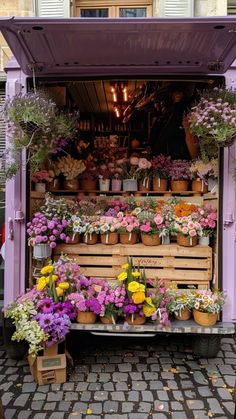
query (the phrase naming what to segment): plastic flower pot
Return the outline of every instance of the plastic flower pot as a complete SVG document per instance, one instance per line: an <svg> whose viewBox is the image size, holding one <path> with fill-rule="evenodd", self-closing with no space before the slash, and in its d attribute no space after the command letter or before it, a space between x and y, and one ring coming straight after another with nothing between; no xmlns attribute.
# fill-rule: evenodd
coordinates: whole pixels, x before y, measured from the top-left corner
<svg viewBox="0 0 236 419"><path fill-rule="evenodd" d="M148 177L145 181L139 181L138 186L138 190L143 192L147 192L151 190L151 181Z"/></svg>
<svg viewBox="0 0 236 419"><path fill-rule="evenodd" d="M97 186L96 180L90 179L82 179L81 182L81 189L86 192L91 191L92 191L96 190Z"/></svg>
<svg viewBox="0 0 236 419"><path fill-rule="evenodd" d="M35 244L33 247L33 258L36 259L46 259L50 257L52 253L52 249L49 245L50 244L43 244Z"/></svg>
<svg viewBox="0 0 236 419"><path fill-rule="evenodd" d="M117 192L121 191L122 183L123 182L119 179L112 179L111 182L111 190L115 192Z"/></svg>

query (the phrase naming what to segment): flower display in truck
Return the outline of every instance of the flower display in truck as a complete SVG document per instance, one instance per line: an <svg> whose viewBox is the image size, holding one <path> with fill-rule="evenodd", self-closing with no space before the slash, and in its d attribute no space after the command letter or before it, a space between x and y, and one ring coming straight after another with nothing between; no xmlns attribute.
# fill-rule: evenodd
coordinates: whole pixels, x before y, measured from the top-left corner
<svg viewBox="0 0 236 419"><path fill-rule="evenodd" d="M207 203L197 208L194 214L198 220L201 227L201 230L199 234L201 236L211 236L215 234L216 233L217 223L217 210L211 203Z"/></svg>
<svg viewBox="0 0 236 419"><path fill-rule="evenodd" d="M176 218L174 225L174 229L176 233L179 233L185 236L191 237L200 236L202 232L202 228L196 216L188 215L190 216L179 217L181 218Z"/></svg>
<svg viewBox="0 0 236 419"><path fill-rule="evenodd" d="M27 233L29 237L28 242L29 245L34 246L37 244L49 244L50 248L55 248L58 241L67 241L67 236L65 232L69 224L69 223L66 219L61 220L54 216L49 220L42 212L38 212L33 215L32 220L27 223Z"/></svg>
<svg viewBox="0 0 236 419"><path fill-rule="evenodd" d="M193 307L194 309L204 313L220 313L224 304L225 304L225 297L224 293L218 290L194 290L196 291L192 291L193 297Z"/></svg>

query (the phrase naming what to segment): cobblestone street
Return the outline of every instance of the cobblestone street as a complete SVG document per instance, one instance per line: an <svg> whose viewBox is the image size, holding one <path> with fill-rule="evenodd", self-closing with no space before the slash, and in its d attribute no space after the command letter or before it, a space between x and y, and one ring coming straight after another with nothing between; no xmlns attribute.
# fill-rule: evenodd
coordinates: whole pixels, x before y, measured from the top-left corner
<svg viewBox="0 0 236 419"><path fill-rule="evenodd" d="M235 380L235 373L236 347L234 339L230 337L223 338L221 342L221 349L217 358L205 359L192 356L191 347L187 336L169 337L159 337L155 340L140 338L98 338L80 339L78 334L74 349L78 354L74 362L74 367L69 367L67 383L59 385L49 385L39 386L35 384L31 375L26 361L16 361L5 358L4 347L0 348L1 356L0 386L6 419L14 418L23 419L63 419L67 418L96 419L158 419L171 418L176 419L233 418L235 404L232 400L232 390Z"/></svg>

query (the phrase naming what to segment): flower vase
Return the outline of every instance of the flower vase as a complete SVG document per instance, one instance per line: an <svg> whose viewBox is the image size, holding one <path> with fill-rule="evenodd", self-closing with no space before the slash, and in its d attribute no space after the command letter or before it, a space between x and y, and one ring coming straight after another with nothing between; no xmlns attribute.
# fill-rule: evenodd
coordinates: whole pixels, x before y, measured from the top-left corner
<svg viewBox="0 0 236 419"><path fill-rule="evenodd" d="M63 188L66 190L78 190L79 188L79 183L78 179L65 179L63 182Z"/></svg>
<svg viewBox="0 0 236 419"><path fill-rule="evenodd" d="M97 317L95 313L91 312L86 312L78 311L76 319L77 323L88 324L94 324L96 321L96 317Z"/></svg>
<svg viewBox="0 0 236 419"><path fill-rule="evenodd" d="M46 192L46 184L42 182L38 182L36 183L35 184L35 191L40 192Z"/></svg>
<svg viewBox="0 0 236 419"><path fill-rule="evenodd" d="M99 179L99 187L100 191L105 191L103 192L109 191L110 185L110 179Z"/></svg>
<svg viewBox="0 0 236 419"><path fill-rule="evenodd" d="M113 192L117 192L121 191L122 183L123 182L119 179L112 179L111 182L111 189Z"/></svg>
<svg viewBox="0 0 236 419"><path fill-rule="evenodd" d="M137 314L133 314L126 316L125 319L126 322L131 325L141 325L145 323L146 322L146 318L145 316L141 316Z"/></svg>
<svg viewBox="0 0 236 419"><path fill-rule="evenodd" d="M207 182L203 181L205 180L199 179L194 179L196 180L192 180L192 184L191 185L192 191L198 192L201 193L207 193L208 191L208 186Z"/></svg>
<svg viewBox="0 0 236 419"><path fill-rule="evenodd" d="M97 186L96 180L92 179L82 179L80 183L81 183L81 188L83 191L88 192L96 190Z"/></svg>
<svg viewBox="0 0 236 419"><path fill-rule="evenodd" d="M145 192L149 192L151 189L151 180L148 178L144 178L143 180L139 181L138 188L139 191Z"/></svg>
<svg viewBox="0 0 236 419"><path fill-rule="evenodd" d="M159 177L154 177L153 180L153 191L158 191L156 192L160 191L159 192L167 191L168 180L167 179L163 179Z"/></svg>
<svg viewBox="0 0 236 419"><path fill-rule="evenodd" d="M185 321L190 319L192 313L191 312L188 308L185 308L182 310L177 314L175 312L175 319L178 320Z"/></svg>
<svg viewBox="0 0 236 419"><path fill-rule="evenodd" d="M218 314L216 313L211 313L201 312L195 309L193 309L193 313L194 321L198 324L202 326L212 326L217 322Z"/></svg>
<svg viewBox="0 0 236 419"><path fill-rule="evenodd" d="M183 191L187 191L188 189L188 184L189 184L188 180L171 180L171 190L177 192Z"/></svg>
<svg viewBox="0 0 236 419"><path fill-rule="evenodd" d="M149 234L141 233L141 240L144 245L149 246L155 246L160 245L161 241L159 234Z"/></svg>
<svg viewBox="0 0 236 419"><path fill-rule="evenodd" d="M137 180L135 179L124 179L123 182L123 191L132 192L136 192L138 188L137 184Z"/></svg>
<svg viewBox="0 0 236 419"><path fill-rule="evenodd" d="M77 233L70 233L67 235L69 238L66 242L66 244L78 244L80 241L80 235Z"/></svg>
<svg viewBox="0 0 236 419"><path fill-rule="evenodd" d="M118 243L119 239L118 233L116 232L108 232L100 235L101 241L102 244L109 245L114 245Z"/></svg>
<svg viewBox="0 0 236 419"><path fill-rule="evenodd" d="M205 246L209 246L210 242L210 237L208 236L201 236L203 237L199 237L199 245Z"/></svg>
<svg viewBox="0 0 236 419"><path fill-rule="evenodd" d="M196 236L192 237L183 235L184 234L178 233L177 236L177 244L181 246L190 247L196 246L197 245L198 237Z"/></svg>
<svg viewBox="0 0 236 419"><path fill-rule="evenodd" d="M98 241L98 234L94 233L88 233L83 235L83 241L85 244L92 245L96 244Z"/></svg>
<svg viewBox="0 0 236 419"><path fill-rule="evenodd" d="M164 245L169 245L170 243L170 235L168 234L164 234L166 235L161 235L161 244Z"/></svg>
<svg viewBox="0 0 236 419"><path fill-rule="evenodd" d="M105 316L100 316L101 323L106 324L116 324L116 322L117 316L113 316L113 314L111 317Z"/></svg>
<svg viewBox="0 0 236 419"><path fill-rule="evenodd" d="M218 180L216 179L209 178L208 181L208 191L211 192L216 192L218 185Z"/></svg>
<svg viewBox="0 0 236 419"><path fill-rule="evenodd" d="M54 178L52 182L47 183L47 191L51 192L55 191L60 190L60 179L58 178Z"/></svg>
<svg viewBox="0 0 236 419"><path fill-rule="evenodd" d="M52 251L52 249L49 244L35 244L33 247L33 258L36 259L46 259L50 257L51 257Z"/></svg>
<svg viewBox="0 0 236 419"><path fill-rule="evenodd" d="M120 243L123 244L133 244L137 243L138 238L138 234L134 232L128 233L130 232L123 232L125 233L120 233Z"/></svg>

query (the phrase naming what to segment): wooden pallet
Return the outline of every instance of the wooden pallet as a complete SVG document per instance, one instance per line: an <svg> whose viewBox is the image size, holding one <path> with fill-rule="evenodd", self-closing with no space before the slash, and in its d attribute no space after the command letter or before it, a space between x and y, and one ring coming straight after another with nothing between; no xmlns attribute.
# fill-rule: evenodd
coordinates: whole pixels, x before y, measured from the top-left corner
<svg viewBox="0 0 236 419"><path fill-rule="evenodd" d="M56 247L54 255L56 260L62 252L78 261L81 268L81 273L87 276L93 276L106 279L114 279L122 271L121 265L127 262L127 256L132 256L134 266L145 267L146 276L149 278L163 278L167 284L174 282L185 287L190 286L195 286L198 288L205 289L209 288L212 277L212 248L203 246L183 247L176 244L153 246L146 246L140 243L135 245L125 245L119 244L110 246L101 244L91 245L82 244L70 245L61 244Z"/></svg>

